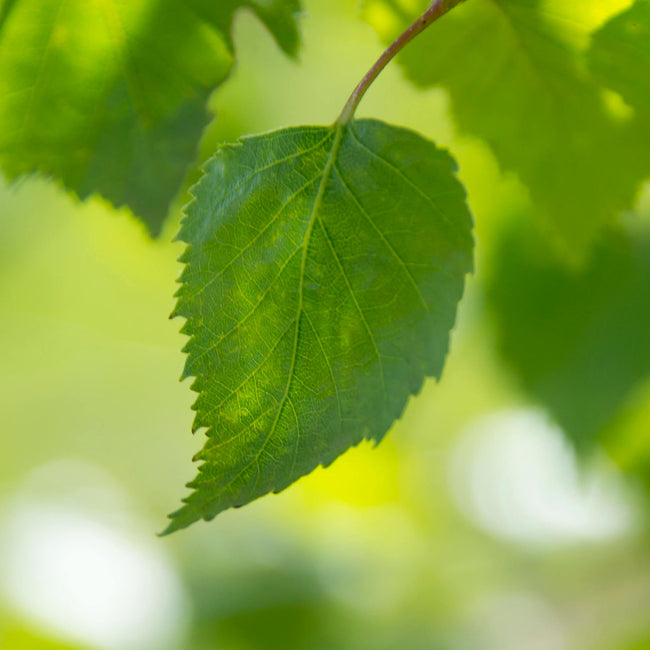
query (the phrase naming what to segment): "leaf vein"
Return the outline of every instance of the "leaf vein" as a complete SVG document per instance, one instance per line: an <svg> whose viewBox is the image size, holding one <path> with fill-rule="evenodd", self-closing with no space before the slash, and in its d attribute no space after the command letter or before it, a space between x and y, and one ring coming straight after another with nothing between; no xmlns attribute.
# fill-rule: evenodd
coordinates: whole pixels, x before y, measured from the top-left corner
<svg viewBox="0 0 650 650"><path fill-rule="evenodd" d="M380 369L380 374L384 396L388 399L388 394L386 388L384 371L382 357L377 346L375 337L367 321L364 313L359 304L354 292L329 235L322 221L323 220L317 219L330 249L351 297L362 321L367 332L376 354Z"/></svg>
<svg viewBox="0 0 650 650"><path fill-rule="evenodd" d="M400 178L420 195L426 202L430 204L452 230L455 230L451 221L448 217L433 200L433 199L420 188L397 167L392 163L371 149L360 140L355 134L351 127L349 132L353 140L363 149L392 170Z"/></svg>
<svg viewBox="0 0 650 650"><path fill-rule="evenodd" d="M193 299L203 292L215 282L222 277L225 272L248 251L252 248L257 241L272 227L281 216L289 205L308 187L320 178L316 176L296 190L282 205L278 211L272 217L263 229L261 229L253 239L231 260L216 274L193 294L187 297L187 299Z"/></svg>
<svg viewBox="0 0 650 650"><path fill-rule="evenodd" d="M405 262L397 252L383 233L377 226L375 222L371 218L349 186L340 170L334 164L334 169L347 193L352 199L359 211L365 218L379 236L406 275L416 292L420 302L424 309L428 312L429 308L425 301L420 289L416 281Z"/></svg>

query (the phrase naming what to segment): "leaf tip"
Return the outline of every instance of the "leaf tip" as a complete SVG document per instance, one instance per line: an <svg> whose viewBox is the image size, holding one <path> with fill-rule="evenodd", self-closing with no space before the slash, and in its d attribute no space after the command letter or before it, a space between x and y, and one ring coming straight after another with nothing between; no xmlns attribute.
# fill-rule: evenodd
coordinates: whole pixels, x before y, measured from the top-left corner
<svg viewBox="0 0 650 650"><path fill-rule="evenodd" d="M157 534L157 537L165 537L177 531L188 527L192 524L204 518L200 511L196 507L187 502L184 506L168 515L170 522L164 530Z"/></svg>

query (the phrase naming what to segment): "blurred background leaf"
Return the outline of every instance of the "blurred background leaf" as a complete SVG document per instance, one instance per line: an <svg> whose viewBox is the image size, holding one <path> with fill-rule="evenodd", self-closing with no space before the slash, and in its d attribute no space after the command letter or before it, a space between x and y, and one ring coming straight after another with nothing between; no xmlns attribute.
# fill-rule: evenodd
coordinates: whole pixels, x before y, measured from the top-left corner
<svg viewBox="0 0 650 650"><path fill-rule="evenodd" d="M8 0L0 5L0 166L10 179L36 171L59 179L82 199L98 192L116 206L126 205L143 220L151 233L157 235L190 165L195 162L198 142L211 116L205 103L211 91L224 80L234 64L230 25L234 11L248 6L263 20L287 55L296 56L298 37L295 12L299 9L298 0L230 0L218 2L195 0L179 3L172 0L133 0L129 2L54 2L50 0Z"/></svg>
<svg viewBox="0 0 650 650"><path fill-rule="evenodd" d="M595 77L603 84L620 95L633 112L631 127L636 130L638 141L644 144L646 165L650 168L650 147L646 146L650 139L650 77L647 73L650 66L650 2L646 0L637 0L632 6L612 18L594 34L588 53L589 66Z"/></svg>
<svg viewBox="0 0 650 650"><path fill-rule="evenodd" d="M519 219L512 227L505 231L489 272L487 299L496 321L499 349L528 391L547 408L574 443L583 450L591 449L631 396L650 376L650 232L646 227L607 233L592 252L584 268L568 269L527 219Z"/></svg>
<svg viewBox="0 0 650 650"><path fill-rule="evenodd" d="M650 81L647 72L650 61L650 2L646 0L637 0L630 8L613 17L594 34L589 51L589 65L600 81L620 94L626 102L638 112L640 117L647 120L650 115Z"/></svg>
<svg viewBox="0 0 650 650"><path fill-rule="evenodd" d="M587 3L567 3L556 0L505 0L497 2L466 2L430 28L398 57L408 78L421 88L440 86L448 90L459 129L487 141L503 170L515 172L530 192L534 213L544 215L569 257L579 260L602 226L613 221L621 210L632 207L640 183L650 174L650 159L645 141L639 140L621 115L615 97L605 97L598 85L587 74L582 55L590 28L598 20L620 8L619 0L598 1L596 10ZM364 15L387 43L411 23L428 3L403 0L365 0ZM633 63L634 53L622 47L616 70Z"/></svg>

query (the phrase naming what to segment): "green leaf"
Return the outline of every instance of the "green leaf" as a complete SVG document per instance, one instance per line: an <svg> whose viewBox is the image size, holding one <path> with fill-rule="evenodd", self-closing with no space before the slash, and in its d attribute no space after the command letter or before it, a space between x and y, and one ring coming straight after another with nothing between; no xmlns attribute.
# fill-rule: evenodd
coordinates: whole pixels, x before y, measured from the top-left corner
<svg viewBox="0 0 650 650"><path fill-rule="evenodd" d="M650 121L650 53L650 0L638 0L629 9L614 17L594 34L589 52L589 64L596 77L605 85L618 92L628 104L637 111L637 118L645 123L646 129Z"/></svg>
<svg viewBox="0 0 650 650"><path fill-rule="evenodd" d="M208 520L226 508L240 506L267 493L280 491L320 464L327 465L348 448L366 438L379 441L403 411L410 395L418 392L426 376L440 377L466 275L472 268L472 221L452 157L415 133L365 119L346 126L293 128L244 139L240 144L220 148L196 188L178 237L189 244L181 259L185 264L175 313L188 319L183 331L191 336L184 375L197 377L192 387L198 394L194 429L207 428L207 442L196 458L203 462L185 506L174 514L167 532L182 528L201 518Z"/></svg>
<svg viewBox="0 0 650 650"><path fill-rule="evenodd" d="M588 54L589 67L595 77L605 86L619 94L633 113L629 123L629 128L633 133L637 146L628 148L627 155L642 164L650 177L650 85L650 4L650 0L637 0L632 6L614 17L594 34Z"/></svg>
<svg viewBox="0 0 650 650"><path fill-rule="evenodd" d="M144 220L152 234L158 233L173 197L178 192L189 165L195 160L199 137L210 118L205 103L210 92L226 77L234 62L229 32L233 11L248 6L267 24L284 50L293 56L299 43L294 13L299 7L299 0L105 0L6 0L0 6L0 166L9 178L36 171L59 178L82 198L98 192L117 206L125 204Z"/></svg>
<svg viewBox="0 0 650 650"><path fill-rule="evenodd" d="M568 251L579 257L601 227L633 204L638 185L650 171L644 161L646 145L634 137L625 123L605 103L601 87L587 74L582 47L586 46L588 29L601 14L620 5L619 1L605 0L573 3L560 0L472 0L459 6L414 41L399 57L407 75L419 87L442 86L449 91L453 113L461 130L486 140L504 170L516 173L529 190L536 211L552 224ZM366 0L365 16L388 41L401 31L427 2L421 0L407 12L398 0Z"/></svg>
<svg viewBox="0 0 650 650"><path fill-rule="evenodd" d="M547 408L577 447L586 450L592 447L625 405L627 400L650 376L650 232L641 231L635 235L612 233L595 248L588 264L583 269L568 269L540 241L539 232L519 226L507 233L495 255L494 271L488 285L488 302L494 314L501 353L519 377L524 387Z"/></svg>

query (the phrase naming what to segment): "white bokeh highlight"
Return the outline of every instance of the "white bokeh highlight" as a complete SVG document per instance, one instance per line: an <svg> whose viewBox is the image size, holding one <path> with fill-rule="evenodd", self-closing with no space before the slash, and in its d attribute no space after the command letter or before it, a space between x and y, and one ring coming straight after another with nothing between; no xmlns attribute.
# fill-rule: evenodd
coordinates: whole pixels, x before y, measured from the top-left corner
<svg viewBox="0 0 650 650"><path fill-rule="evenodd" d="M28 497L23 495L14 500L3 514L0 532L0 588L6 601L24 618L55 637L102 650L171 650L179 645L185 633L189 616L187 599L173 567L156 545L161 543L152 533L150 538L110 523L112 518L91 513L86 502L82 508L74 508L74 499L49 497L38 500L32 489Z"/></svg>
<svg viewBox="0 0 650 650"><path fill-rule="evenodd" d="M579 467L574 453L559 430L551 424L545 415L536 411L509 411L482 418L472 424L461 437L452 457L451 472L453 494L462 512L476 525L495 536L529 544L556 545L593 541L606 541L622 536L634 527L636 516L634 502L614 467L603 459L586 467Z"/></svg>

